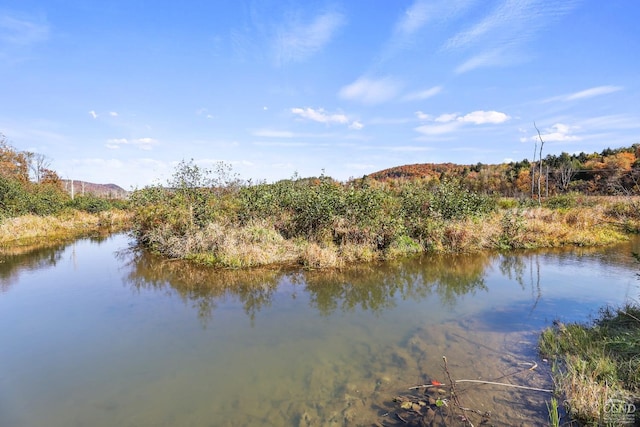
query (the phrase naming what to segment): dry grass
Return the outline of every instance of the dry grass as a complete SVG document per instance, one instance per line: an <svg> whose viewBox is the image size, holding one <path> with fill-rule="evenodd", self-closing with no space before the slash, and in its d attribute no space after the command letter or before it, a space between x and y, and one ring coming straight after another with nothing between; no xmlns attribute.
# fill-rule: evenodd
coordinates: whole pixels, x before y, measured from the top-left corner
<svg viewBox="0 0 640 427"><path fill-rule="evenodd" d="M70 210L54 216L43 216L28 215L5 219L0 224L0 247L20 247L31 246L79 237L101 231L120 231L130 227L131 216L127 211L113 210L92 214L75 210Z"/></svg>

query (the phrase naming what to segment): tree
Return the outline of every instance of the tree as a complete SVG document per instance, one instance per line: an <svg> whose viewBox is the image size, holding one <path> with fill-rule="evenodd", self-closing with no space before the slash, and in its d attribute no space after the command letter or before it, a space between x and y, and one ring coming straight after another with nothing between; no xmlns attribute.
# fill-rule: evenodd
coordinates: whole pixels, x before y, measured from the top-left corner
<svg viewBox="0 0 640 427"><path fill-rule="evenodd" d="M15 179L22 182L25 182L29 180L28 166L28 162L25 154L17 151L9 144L5 136L0 132L0 175L11 179Z"/></svg>
<svg viewBox="0 0 640 427"><path fill-rule="evenodd" d="M541 184L543 169L543 162L542 157L543 147L545 142L542 138L541 134L535 122L534 121L534 126L537 132L540 142L541 142L539 154L539 173L537 181L538 191L538 199L540 205L541 203Z"/></svg>
<svg viewBox="0 0 640 427"><path fill-rule="evenodd" d="M575 175L578 168L577 161L571 158L570 154L563 152L557 160L557 164L554 170L554 176L560 188L565 193L568 189L572 179Z"/></svg>
<svg viewBox="0 0 640 427"><path fill-rule="evenodd" d="M27 160L32 179L37 183L41 183L46 171L51 170L49 169L51 161L48 157L43 154L31 152L24 152L25 156Z"/></svg>

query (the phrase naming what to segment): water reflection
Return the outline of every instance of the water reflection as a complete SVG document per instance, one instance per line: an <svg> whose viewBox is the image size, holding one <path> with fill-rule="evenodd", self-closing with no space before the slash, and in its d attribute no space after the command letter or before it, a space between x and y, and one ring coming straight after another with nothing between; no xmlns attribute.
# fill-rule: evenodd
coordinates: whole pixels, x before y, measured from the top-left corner
<svg viewBox="0 0 640 427"><path fill-rule="evenodd" d="M270 306L275 295L286 285L309 295L309 304L326 317L337 311L365 310L378 314L396 306L398 299L419 301L435 296L442 305L453 308L460 297L488 291L486 274L496 268L507 281L518 283L522 290L530 289L531 300L526 309L531 315L542 297L542 284L541 265L553 258L560 268L581 263L587 259L594 265L618 265L626 268L634 263L629 251L618 248L578 248L541 251L430 256L401 261L353 266L342 270L322 271L308 271L284 269L220 270L197 266L181 261L169 261L142 251L133 251L126 281L136 289L162 289L175 291L185 302L195 307L198 317L205 326L211 321L218 305L232 299L238 299L253 324L260 310ZM289 297L297 297L294 289Z"/></svg>
<svg viewBox="0 0 640 427"><path fill-rule="evenodd" d="M487 290L484 278L485 269L492 263L492 256L487 254L470 256L442 256L389 263L364 267L358 267L328 274L323 272L302 272L300 282L311 295L312 306L316 307L322 314L329 315L336 310L349 311L357 308L377 312L394 307L397 299L419 301L434 294L438 296L443 304L453 306L459 296Z"/></svg>
<svg viewBox="0 0 640 427"><path fill-rule="evenodd" d="M67 241L60 241L52 242L44 241L27 246L7 247L0 247L0 292L4 292L8 291L10 287L18 281L18 276L25 271L36 271L48 268L53 268L59 263L62 258L63 254L68 248L72 248L71 255L73 257L75 253L74 249L79 240L71 242ZM101 234L82 239L90 242L97 243L105 241L109 236L108 234Z"/></svg>
<svg viewBox="0 0 640 427"><path fill-rule="evenodd" d="M241 302L245 312L253 322L257 313L262 309L269 306L279 287L284 284L300 288L300 291L309 295L310 305L327 317L337 310L348 312L358 309L377 313L395 307L397 299L418 301L436 294L444 305L453 306L459 296L487 290L484 275L487 268L493 261L496 255L450 256L417 259L410 262L399 262L357 266L338 271L304 271L285 269L264 269L236 271L218 270L194 266L182 261L168 261L144 252L135 252L130 264L131 268L126 280L136 289L172 289L187 303L192 304L197 310L198 316L205 325L213 318L213 314L219 303L234 297ZM296 293L292 291L291 298L295 298Z"/></svg>

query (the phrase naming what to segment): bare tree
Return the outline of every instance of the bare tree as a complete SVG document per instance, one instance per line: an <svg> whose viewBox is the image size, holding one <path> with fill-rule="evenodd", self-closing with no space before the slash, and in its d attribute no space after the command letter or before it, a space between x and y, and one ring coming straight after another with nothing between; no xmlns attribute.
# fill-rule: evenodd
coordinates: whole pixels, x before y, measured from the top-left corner
<svg viewBox="0 0 640 427"><path fill-rule="evenodd" d="M534 126L537 132L540 142L541 142L539 154L539 164L538 187L538 199L540 205L541 203L541 184L543 168L543 163L542 156L543 148L545 141L542 139L541 134L535 122L534 121Z"/></svg>
<svg viewBox="0 0 640 427"><path fill-rule="evenodd" d="M50 167L51 161L48 157L43 154L31 152L25 152L25 157L27 158L29 169L33 179L36 183L40 183L45 172Z"/></svg>

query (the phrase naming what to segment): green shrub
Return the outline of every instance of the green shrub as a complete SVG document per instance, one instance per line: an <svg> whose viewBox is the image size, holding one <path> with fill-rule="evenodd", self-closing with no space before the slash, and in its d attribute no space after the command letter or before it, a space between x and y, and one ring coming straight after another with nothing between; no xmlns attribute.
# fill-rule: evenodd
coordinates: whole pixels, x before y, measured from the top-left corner
<svg viewBox="0 0 640 427"><path fill-rule="evenodd" d="M36 184L0 176L0 216L7 217L11 217L29 214L40 215L42 216L56 214L62 210L68 200L68 195L60 188L54 184Z"/></svg>
<svg viewBox="0 0 640 427"><path fill-rule="evenodd" d="M69 204L70 207L87 212L92 213L96 213L106 211L112 208L112 204L109 200L90 194L75 197Z"/></svg>
<svg viewBox="0 0 640 427"><path fill-rule="evenodd" d="M497 204L494 198L474 192L472 192L462 186L460 182L455 180L445 180L433 189L429 202L429 211L432 216L447 220L456 219L461 219L473 216L483 215L495 210Z"/></svg>
<svg viewBox="0 0 640 427"><path fill-rule="evenodd" d="M577 196L575 193L569 193L567 194L559 195L551 197L545 201L544 205L551 209L567 209L575 207L578 203Z"/></svg>

